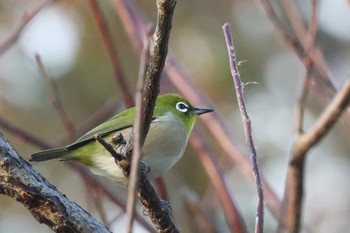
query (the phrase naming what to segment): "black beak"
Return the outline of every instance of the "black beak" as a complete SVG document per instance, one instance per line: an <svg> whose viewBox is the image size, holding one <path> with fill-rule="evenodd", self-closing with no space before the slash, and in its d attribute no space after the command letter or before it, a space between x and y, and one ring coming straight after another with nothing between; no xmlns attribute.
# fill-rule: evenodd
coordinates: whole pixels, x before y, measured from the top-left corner
<svg viewBox="0 0 350 233"><path fill-rule="evenodd" d="M193 112L199 115L211 112L215 111L214 110L210 109L204 109L194 108Z"/></svg>

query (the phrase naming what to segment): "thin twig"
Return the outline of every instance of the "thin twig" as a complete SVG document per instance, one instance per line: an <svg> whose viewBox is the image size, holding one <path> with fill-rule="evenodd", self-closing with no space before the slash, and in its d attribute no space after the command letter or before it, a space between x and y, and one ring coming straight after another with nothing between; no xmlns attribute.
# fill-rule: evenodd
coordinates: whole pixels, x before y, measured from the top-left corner
<svg viewBox="0 0 350 233"><path fill-rule="evenodd" d="M101 9L97 0L89 0L90 5L93 12L94 17L102 36L107 51L111 60L115 78L118 84L124 100L126 108L130 108L134 106L133 96L128 86L125 77L125 75L121 67L116 49L112 39L112 36L109 30L108 31L107 21L104 17Z"/></svg>
<svg viewBox="0 0 350 233"><path fill-rule="evenodd" d="M1 116L0 117L0 126L1 126L10 132L14 134L19 136L19 137L24 139L28 142L37 146L43 149L53 148L54 146L54 144L48 142L36 136L30 132L28 131L23 130L23 129L18 127L12 123Z"/></svg>
<svg viewBox="0 0 350 233"><path fill-rule="evenodd" d="M122 162L120 161L126 160L126 157L123 155L116 152L111 144L105 141L99 134L95 134L94 136L97 141L108 151L117 162Z"/></svg>
<svg viewBox="0 0 350 233"><path fill-rule="evenodd" d="M66 130L67 130L70 141L73 141L75 137L75 133L73 124L68 117L63 106L63 104L58 94L57 88L55 84L51 78L49 76L47 71L44 66L42 62L39 54L36 54L35 57L38 67L39 72L43 78L48 92L49 92L50 96L51 103L52 103L60 118Z"/></svg>
<svg viewBox="0 0 350 233"><path fill-rule="evenodd" d="M42 9L51 4L56 0L49 0L42 3L37 7L33 10L28 12L25 12L22 17L22 21L21 22L8 38L5 39L0 45L0 55L7 51L13 44L15 44L23 30L27 25Z"/></svg>
<svg viewBox="0 0 350 233"><path fill-rule="evenodd" d="M203 231L210 233L219 233L219 231L217 230L212 222L214 218L210 217L206 216L206 215L201 207L198 203L198 201L195 201L194 198L188 195L184 197L184 199L186 206L188 209L192 214L197 221L196 222L197 226L201 229L201 233Z"/></svg>
<svg viewBox="0 0 350 233"><path fill-rule="evenodd" d="M312 0L312 10L310 22L308 28L306 35L304 46L305 46L305 50L309 52L310 51L314 48L316 37L318 29L318 12L319 0Z"/></svg>
<svg viewBox="0 0 350 233"><path fill-rule="evenodd" d="M307 73L304 79L303 84L300 91L299 97L296 108L295 121L295 133L296 131L298 135L299 134L303 133L303 126L304 112L306 104L307 97L311 87L313 71L313 65L311 65L307 71Z"/></svg>
<svg viewBox="0 0 350 233"><path fill-rule="evenodd" d="M202 162L203 165L214 186L217 195L222 207L225 212L228 224L232 232L243 233L248 232L246 225L233 199L230 194L226 185L223 178L222 173L219 168L215 165L212 154L205 142L198 132L194 130L190 138L190 142L193 148L197 153Z"/></svg>
<svg viewBox="0 0 350 233"><path fill-rule="evenodd" d="M227 47L230 63L231 73L234 81L236 92L238 104L240 111L243 124L247 144L251 152L251 157L252 169L255 177L258 195L257 214L257 219L255 231L257 233L262 233L264 224L264 197L263 186L260 175L257 158L257 154L255 148L252 136L251 122L247 112L243 96L243 86L238 69L237 64L235 51L229 23L224 23L223 29L226 41Z"/></svg>
<svg viewBox="0 0 350 233"><path fill-rule="evenodd" d="M132 231L134 215L135 198L137 189L138 178L139 164L142 154L142 150L143 144L141 132L143 132L144 125L141 119L141 115L143 111L143 106L142 104L143 98L144 80L146 75L148 56L148 46L146 42L143 51L143 56L141 57L140 64L138 80L137 84L136 101L136 117L134 126L133 131L134 129L134 146L131 164L130 180L128 188L127 213L127 233L131 233Z"/></svg>

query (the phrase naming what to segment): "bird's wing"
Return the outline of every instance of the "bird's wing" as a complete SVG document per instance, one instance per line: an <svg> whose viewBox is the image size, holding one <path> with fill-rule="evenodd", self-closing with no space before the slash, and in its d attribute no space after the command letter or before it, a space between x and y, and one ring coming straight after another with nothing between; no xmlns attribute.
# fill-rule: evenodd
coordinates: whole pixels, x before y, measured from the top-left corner
<svg viewBox="0 0 350 233"><path fill-rule="evenodd" d="M105 122L94 128L78 139L78 140L71 144L66 147L66 149L71 150L73 150L93 140L95 140L95 134L99 134L102 137L129 127L132 127L134 123L135 119L135 108L131 108L111 118ZM152 120L153 121L158 117L153 117Z"/></svg>
<svg viewBox="0 0 350 233"><path fill-rule="evenodd" d="M66 149L70 150L75 149L89 142L90 141L95 139L94 134L98 134L102 137L114 132L130 127L134 124L135 118L135 109L131 108L111 118L105 122L94 128L78 139L78 140L71 144L66 147Z"/></svg>

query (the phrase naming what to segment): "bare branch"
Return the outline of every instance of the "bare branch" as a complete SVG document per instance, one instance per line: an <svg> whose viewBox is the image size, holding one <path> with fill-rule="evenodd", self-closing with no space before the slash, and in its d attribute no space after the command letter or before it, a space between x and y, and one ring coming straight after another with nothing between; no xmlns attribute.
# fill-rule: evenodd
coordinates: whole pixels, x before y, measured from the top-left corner
<svg viewBox="0 0 350 233"><path fill-rule="evenodd" d="M219 233L219 231L217 230L212 222L214 218L210 217L206 216L206 215L199 204L189 196L185 196L184 199L186 205L189 211L190 211L197 221L196 221L199 228L203 231L210 233Z"/></svg>
<svg viewBox="0 0 350 233"><path fill-rule="evenodd" d="M97 0L89 0L90 5L102 36L107 51L110 57L115 77L124 100L126 108L130 108L134 106L133 97L125 79L125 75L121 67L118 56L117 51L113 42L111 34L108 28L106 19L104 17L98 2Z"/></svg>
<svg viewBox="0 0 350 233"><path fill-rule="evenodd" d="M255 231L257 233L262 233L264 224L264 195L263 186L260 175L257 158L257 154L255 148L252 136L251 122L247 112L243 95L243 87L237 65L235 50L231 33L230 25L226 22L223 27L224 34L225 36L230 63L231 73L234 81L236 92L238 104L240 111L245 134L246 142L251 152L251 158L252 168L255 178L257 189L258 194L257 215L257 219Z"/></svg>
<svg viewBox="0 0 350 233"><path fill-rule="evenodd" d="M69 136L70 141L73 141L75 137L75 132L73 124L68 117L63 106L63 104L60 98L58 93L57 88L54 82L49 76L43 64L39 55L40 54L36 54L35 57L38 67L39 72L43 78L47 89L50 95L50 98L51 102L56 110L62 122L68 133L68 138Z"/></svg>
<svg viewBox="0 0 350 233"><path fill-rule="evenodd" d="M324 111L316 123L310 131L300 136L300 139L298 139L296 151L301 151L297 154L303 155L313 146L321 140L329 131L337 121L343 112L348 106L350 99L350 78L348 78L332 101Z"/></svg>
<svg viewBox="0 0 350 233"><path fill-rule="evenodd" d="M0 131L0 193L6 195L15 199L26 207L40 223L44 223L56 232L63 232L67 233L72 232L110 232L106 227L90 216L91 215L73 202L69 201L67 198L35 171L31 167L28 163L20 157Z"/></svg>
<svg viewBox="0 0 350 233"><path fill-rule="evenodd" d="M295 112L295 131L299 134L303 133L303 125L304 113L306 102L311 86L312 81L313 65L311 65L307 71L307 73L304 79L303 84L301 88L299 96L298 101Z"/></svg>
<svg viewBox="0 0 350 233"><path fill-rule="evenodd" d="M8 121L1 116L0 117L0 126L1 126L10 132L24 139L30 143L31 143L43 149L53 148L55 146L54 145L34 135L33 134L18 127L12 123Z"/></svg>
<svg viewBox="0 0 350 233"><path fill-rule="evenodd" d="M197 153L202 162L205 169L213 184L219 200L223 209L225 212L228 224L232 232L242 233L247 232L247 228L242 216L233 199L230 194L226 185L224 179L220 170L213 161L213 157L211 152L203 140L197 132L198 131L193 131L190 138L190 142L193 148Z"/></svg>
<svg viewBox="0 0 350 233"><path fill-rule="evenodd" d="M11 35L0 44L0 54L2 54L8 50L13 44L15 44L23 30L26 26L42 9L51 4L56 0L47 0L41 4L36 8L33 10L29 12L25 12L22 17L22 21L18 27L13 31Z"/></svg>
<svg viewBox="0 0 350 233"><path fill-rule="evenodd" d="M134 126L133 131L134 129L134 146L131 164L130 182L129 183L128 190L127 213L127 233L131 233L133 224L134 214L135 199L137 187L138 179L139 164L142 154L142 150L143 144L141 132L145 131L144 130L144 125L141 119L141 115L143 111L143 106L142 104L143 98L144 80L146 75L148 56L148 46L146 42L143 51L143 56L141 57L140 64L138 80L137 84L136 101L136 117Z"/></svg>

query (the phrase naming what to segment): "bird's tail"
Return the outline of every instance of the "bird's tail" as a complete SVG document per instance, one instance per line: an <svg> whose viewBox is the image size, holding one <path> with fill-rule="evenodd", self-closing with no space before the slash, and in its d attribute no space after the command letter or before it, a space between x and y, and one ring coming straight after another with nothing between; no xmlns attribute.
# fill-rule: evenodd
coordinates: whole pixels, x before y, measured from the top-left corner
<svg viewBox="0 0 350 233"><path fill-rule="evenodd" d="M32 162L39 162L54 159L60 158L69 152L68 151L65 147L59 147L61 148L50 149L38 152L31 155L29 161Z"/></svg>

